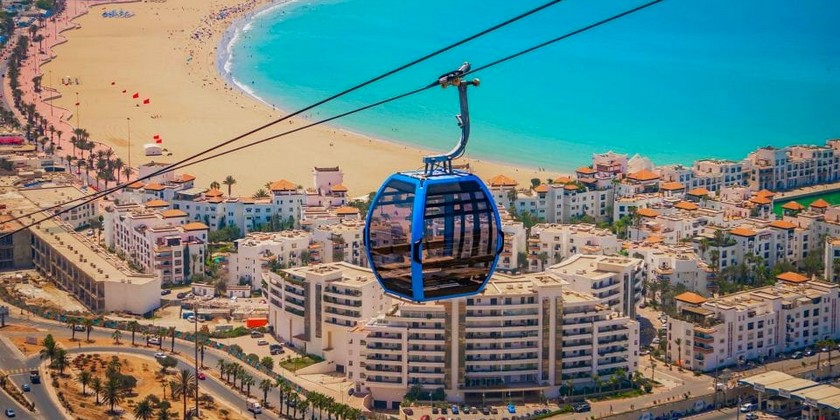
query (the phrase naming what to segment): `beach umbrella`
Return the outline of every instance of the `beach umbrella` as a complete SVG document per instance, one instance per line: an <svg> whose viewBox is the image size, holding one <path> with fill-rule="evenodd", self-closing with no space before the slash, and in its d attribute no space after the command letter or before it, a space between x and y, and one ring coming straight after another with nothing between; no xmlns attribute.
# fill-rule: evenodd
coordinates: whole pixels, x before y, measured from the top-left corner
<svg viewBox="0 0 840 420"><path fill-rule="evenodd" d="M139 98L139 93L135 92L132 96L132 98L136 99Z"/></svg>
<svg viewBox="0 0 840 420"><path fill-rule="evenodd" d="M148 98L143 100L143 104L148 104L150 103L150 99Z"/></svg>

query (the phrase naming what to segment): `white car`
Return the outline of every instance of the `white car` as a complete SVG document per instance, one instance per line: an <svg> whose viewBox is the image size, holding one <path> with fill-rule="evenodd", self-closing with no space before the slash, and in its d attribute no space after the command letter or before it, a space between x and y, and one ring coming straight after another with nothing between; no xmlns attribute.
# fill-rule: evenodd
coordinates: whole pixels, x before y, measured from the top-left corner
<svg viewBox="0 0 840 420"><path fill-rule="evenodd" d="M165 353L161 352L158 352L154 354L154 357L157 359L164 359L168 357Z"/></svg>
<svg viewBox="0 0 840 420"><path fill-rule="evenodd" d="M148 338L148 344L156 345L160 345L161 343L161 338L156 336L153 336Z"/></svg>
<svg viewBox="0 0 840 420"><path fill-rule="evenodd" d="M745 413L751 412L755 409L755 405L751 403L744 403L746 404L742 404L740 408L740 412Z"/></svg>
<svg viewBox="0 0 840 420"><path fill-rule="evenodd" d="M191 323L192 323L196 322L196 318L194 316L190 316L186 319Z"/></svg>

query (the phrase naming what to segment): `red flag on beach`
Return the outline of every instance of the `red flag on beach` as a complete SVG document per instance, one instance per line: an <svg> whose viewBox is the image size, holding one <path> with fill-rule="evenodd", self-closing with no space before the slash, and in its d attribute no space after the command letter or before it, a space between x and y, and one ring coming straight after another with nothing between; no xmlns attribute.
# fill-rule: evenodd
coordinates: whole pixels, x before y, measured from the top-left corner
<svg viewBox="0 0 840 420"><path fill-rule="evenodd" d="M144 100L143 103L144 104L149 104L150 102L150 98L149 100L148 98Z"/></svg>
<svg viewBox="0 0 840 420"><path fill-rule="evenodd" d="M132 96L132 98L136 99L139 98L139 93L134 93Z"/></svg>
<svg viewBox="0 0 840 420"><path fill-rule="evenodd" d="M154 139L160 139L160 135L159 134L155 134L157 135L154 135Z"/></svg>
<svg viewBox="0 0 840 420"><path fill-rule="evenodd" d="M160 144L162 144L162 139L160 138L156 138L155 141L155 143Z"/></svg>

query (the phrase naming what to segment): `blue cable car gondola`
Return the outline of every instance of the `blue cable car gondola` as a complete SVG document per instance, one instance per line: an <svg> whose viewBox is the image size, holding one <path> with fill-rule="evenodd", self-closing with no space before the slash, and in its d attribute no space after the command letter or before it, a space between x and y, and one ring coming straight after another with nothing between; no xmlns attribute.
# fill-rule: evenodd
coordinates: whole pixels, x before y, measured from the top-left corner
<svg viewBox="0 0 840 420"><path fill-rule="evenodd" d="M473 174L453 169L451 161L463 155L469 138L470 126L467 97L467 86L478 85L478 80L464 81L463 76L471 69L466 62L460 69L440 77L438 82L443 88L450 85L458 87L461 114L457 116L461 137L456 147L446 154L424 157L425 170L397 173L389 177L375 195L367 214L364 238L368 260L375 276L387 293L416 302L447 299L472 295L482 291L494 270L503 245L499 213L491 194L483 182Z"/></svg>

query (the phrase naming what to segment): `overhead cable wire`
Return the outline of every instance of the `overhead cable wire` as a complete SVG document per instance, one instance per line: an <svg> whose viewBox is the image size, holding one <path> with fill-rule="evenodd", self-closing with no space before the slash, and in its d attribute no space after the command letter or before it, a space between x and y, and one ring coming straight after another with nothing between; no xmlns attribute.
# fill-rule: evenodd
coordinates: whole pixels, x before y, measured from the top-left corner
<svg viewBox="0 0 840 420"><path fill-rule="evenodd" d="M193 162L186 162L188 159L172 164L161 170L141 178L147 179L160 174L210 160L247 148L341 118L416 94L434 87L439 83L433 83L428 85L373 103L278 134L205 157ZM648 8L666 0L652 0L652 1L593 23L512 54L495 60L474 69L465 74L472 74L493 67L571 37ZM71 207L56 212L51 216L46 217L0 236L0 239L18 232L50 218L65 213L125 187L142 179L138 179L109 189L100 193L79 198L72 201L85 200ZM20 216L15 220L49 210L49 208L39 210L26 215ZM209 150L193 156L197 157L209 152ZM52 208L68 204L64 204Z"/></svg>

